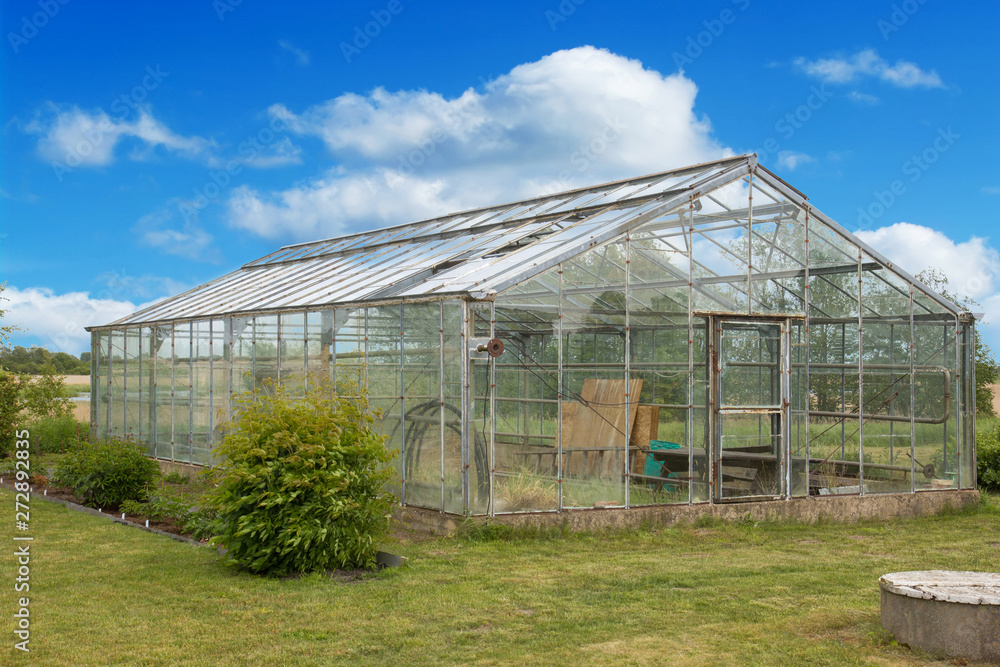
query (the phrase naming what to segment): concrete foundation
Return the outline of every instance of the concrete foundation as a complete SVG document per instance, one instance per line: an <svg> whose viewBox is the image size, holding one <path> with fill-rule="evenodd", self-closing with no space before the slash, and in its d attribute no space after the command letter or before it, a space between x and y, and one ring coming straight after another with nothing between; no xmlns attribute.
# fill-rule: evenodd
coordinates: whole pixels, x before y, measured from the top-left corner
<svg viewBox="0 0 1000 667"><path fill-rule="evenodd" d="M828 521L849 523L863 520L913 517L933 515L947 509L959 509L979 504L979 492L975 490L943 490L914 493L856 496L814 496L792 499L716 504L673 505L630 508L602 508L498 515L494 517L476 516L469 520L515 526L535 527L543 529L565 526L574 531L590 531L672 525L679 523L691 523L702 517L711 517L728 521L751 520L795 521L809 523ZM396 512L397 519L412 529L440 535L454 534L464 517L419 508L403 507Z"/></svg>
<svg viewBox="0 0 1000 667"><path fill-rule="evenodd" d="M163 475L166 475L175 472L185 475L193 479L200 473L206 469L204 466L187 464L178 462L173 462L161 459L154 459L158 464Z"/></svg>
<svg viewBox="0 0 1000 667"><path fill-rule="evenodd" d="M1000 663L1000 574L990 573L942 571L919 571L887 574L880 578L882 624L886 631L892 633L897 642L933 653L970 660Z"/></svg>

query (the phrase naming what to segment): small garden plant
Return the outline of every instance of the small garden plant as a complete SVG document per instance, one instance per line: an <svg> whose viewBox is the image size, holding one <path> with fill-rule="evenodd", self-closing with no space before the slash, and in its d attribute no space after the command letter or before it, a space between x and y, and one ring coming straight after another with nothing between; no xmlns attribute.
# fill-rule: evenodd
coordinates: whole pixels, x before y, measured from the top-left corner
<svg viewBox="0 0 1000 667"><path fill-rule="evenodd" d="M228 560L249 571L281 576L334 569L373 568L378 544L388 531L390 514L396 501L386 488L392 474L391 455L376 430L363 393L355 387L333 387L329 380L311 376L306 386L286 387L268 380L254 392L247 392L234 397L233 418L215 452L222 462L216 471L218 484L208 498L210 507L216 512L215 541L226 548Z"/></svg>

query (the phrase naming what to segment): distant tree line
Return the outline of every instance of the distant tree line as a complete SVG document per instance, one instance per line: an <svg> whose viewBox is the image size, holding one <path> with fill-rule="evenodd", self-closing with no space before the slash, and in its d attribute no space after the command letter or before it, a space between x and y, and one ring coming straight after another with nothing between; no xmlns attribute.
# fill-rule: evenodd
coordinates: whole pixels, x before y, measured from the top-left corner
<svg viewBox="0 0 1000 667"><path fill-rule="evenodd" d="M34 375L51 372L61 375L90 375L90 354L86 352L82 353L79 358L64 352L57 352L53 353L42 347L33 347L29 349L16 345L12 348L0 348L0 368L13 372Z"/></svg>

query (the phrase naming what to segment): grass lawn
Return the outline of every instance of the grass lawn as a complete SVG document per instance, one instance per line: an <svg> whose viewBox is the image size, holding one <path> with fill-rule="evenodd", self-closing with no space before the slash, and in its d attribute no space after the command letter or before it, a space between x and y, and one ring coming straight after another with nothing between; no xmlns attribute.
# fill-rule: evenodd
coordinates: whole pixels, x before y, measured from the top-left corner
<svg viewBox="0 0 1000 667"><path fill-rule="evenodd" d="M931 657L892 643L880 630L877 577L887 572L937 568L997 571L1000 566L1000 506L994 497L974 511L922 519L846 525L712 524L640 531L479 542L466 538L405 539L386 548L410 557L410 565L349 583L315 575L295 580L266 579L236 572L219 564L212 549L187 545L34 499L31 503L31 655L11 649L16 595L7 582L2 600L7 645L0 648L0 663L16 665L115 664L599 664L770 665L933 664ZM12 545L14 496L4 489L0 501L7 509L4 537ZM0 558L0 581L14 582L14 558Z"/></svg>

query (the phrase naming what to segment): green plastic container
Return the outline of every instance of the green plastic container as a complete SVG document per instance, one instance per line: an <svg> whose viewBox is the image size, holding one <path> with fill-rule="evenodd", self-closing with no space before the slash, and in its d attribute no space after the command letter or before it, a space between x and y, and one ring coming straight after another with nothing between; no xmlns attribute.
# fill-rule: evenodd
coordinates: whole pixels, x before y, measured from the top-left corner
<svg viewBox="0 0 1000 667"><path fill-rule="evenodd" d="M647 455L644 470L644 476L663 477L663 463L655 460L650 456ZM649 444L651 450L658 450L681 449L681 444L665 441L655 440L651 440Z"/></svg>

